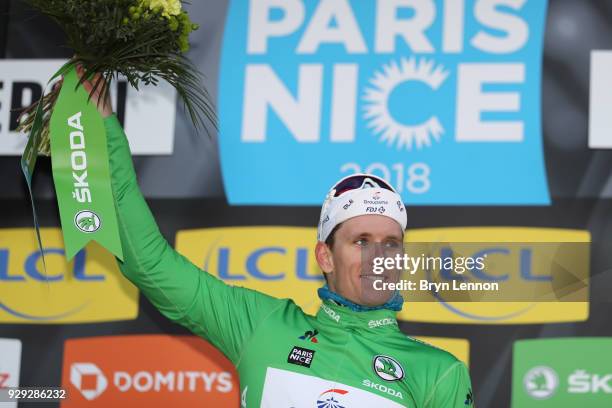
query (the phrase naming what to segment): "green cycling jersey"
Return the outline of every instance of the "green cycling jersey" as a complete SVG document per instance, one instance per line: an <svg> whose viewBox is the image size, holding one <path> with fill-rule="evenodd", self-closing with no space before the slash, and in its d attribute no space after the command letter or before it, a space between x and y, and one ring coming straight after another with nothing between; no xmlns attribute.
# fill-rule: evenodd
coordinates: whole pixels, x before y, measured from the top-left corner
<svg viewBox="0 0 612 408"><path fill-rule="evenodd" d="M241 407L324 408L390 407L433 408L468 407L473 405L469 374L464 364L449 353L406 336L400 331L393 310L355 311L325 299L315 317L307 314L291 300L275 298L253 290L228 285L195 265L172 248L163 237L138 187L128 144L115 115L105 118L113 192L115 197L124 261L117 261L123 274L134 283L162 314L209 341L229 358L237 368L240 380Z"/></svg>

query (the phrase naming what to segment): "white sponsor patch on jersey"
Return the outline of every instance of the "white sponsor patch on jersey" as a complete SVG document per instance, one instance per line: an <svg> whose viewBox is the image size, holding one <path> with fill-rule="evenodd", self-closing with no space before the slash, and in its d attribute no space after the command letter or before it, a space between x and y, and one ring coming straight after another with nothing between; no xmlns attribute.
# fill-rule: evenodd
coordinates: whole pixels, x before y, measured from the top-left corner
<svg viewBox="0 0 612 408"><path fill-rule="evenodd" d="M291 407L296 408L329 407L362 408L396 408L404 406L374 393L337 382L311 376L269 367L267 371L262 395L261 408Z"/></svg>

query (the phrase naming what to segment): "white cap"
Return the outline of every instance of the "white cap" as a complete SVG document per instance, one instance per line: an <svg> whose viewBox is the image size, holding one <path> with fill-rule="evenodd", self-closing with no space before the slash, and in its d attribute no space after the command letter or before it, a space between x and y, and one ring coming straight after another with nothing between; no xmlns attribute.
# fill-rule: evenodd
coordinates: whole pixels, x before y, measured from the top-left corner
<svg viewBox="0 0 612 408"><path fill-rule="evenodd" d="M386 216L396 221L404 232L407 225L406 211L400 195L387 183L378 177L371 174L357 173L346 177L335 183L327 195L322 207L318 228L317 239L322 242L326 240L335 226L351 218L362 215L376 214ZM360 187L348 190L335 197L336 189L343 181L356 176L361 176L365 177Z"/></svg>

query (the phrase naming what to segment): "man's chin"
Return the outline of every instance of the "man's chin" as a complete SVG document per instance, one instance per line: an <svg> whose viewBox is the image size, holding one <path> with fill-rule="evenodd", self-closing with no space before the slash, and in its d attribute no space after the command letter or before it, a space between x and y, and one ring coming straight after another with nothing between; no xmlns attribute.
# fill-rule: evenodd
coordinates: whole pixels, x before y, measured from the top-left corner
<svg viewBox="0 0 612 408"><path fill-rule="evenodd" d="M361 288L360 305L373 307L382 305L388 302L394 294L394 290L383 289L381 283L389 281L386 277L381 275L376 281L372 279L366 278L361 278Z"/></svg>
<svg viewBox="0 0 612 408"><path fill-rule="evenodd" d="M363 288L361 295L361 304L364 306L368 306L373 307L382 305L388 302L392 297L394 293L393 291L380 290L376 290L372 288L367 289Z"/></svg>

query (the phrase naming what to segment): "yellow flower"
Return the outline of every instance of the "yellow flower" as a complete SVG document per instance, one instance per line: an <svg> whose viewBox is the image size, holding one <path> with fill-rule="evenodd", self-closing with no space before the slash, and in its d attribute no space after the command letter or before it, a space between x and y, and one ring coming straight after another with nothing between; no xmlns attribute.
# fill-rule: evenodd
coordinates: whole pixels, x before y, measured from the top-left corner
<svg viewBox="0 0 612 408"><path fill-rule="evenodd" d="M168 18L180 14L182 7L180 0L143 0L143 4L148 5L149 9L154 10L161 9L163 16Z"/></svg>

